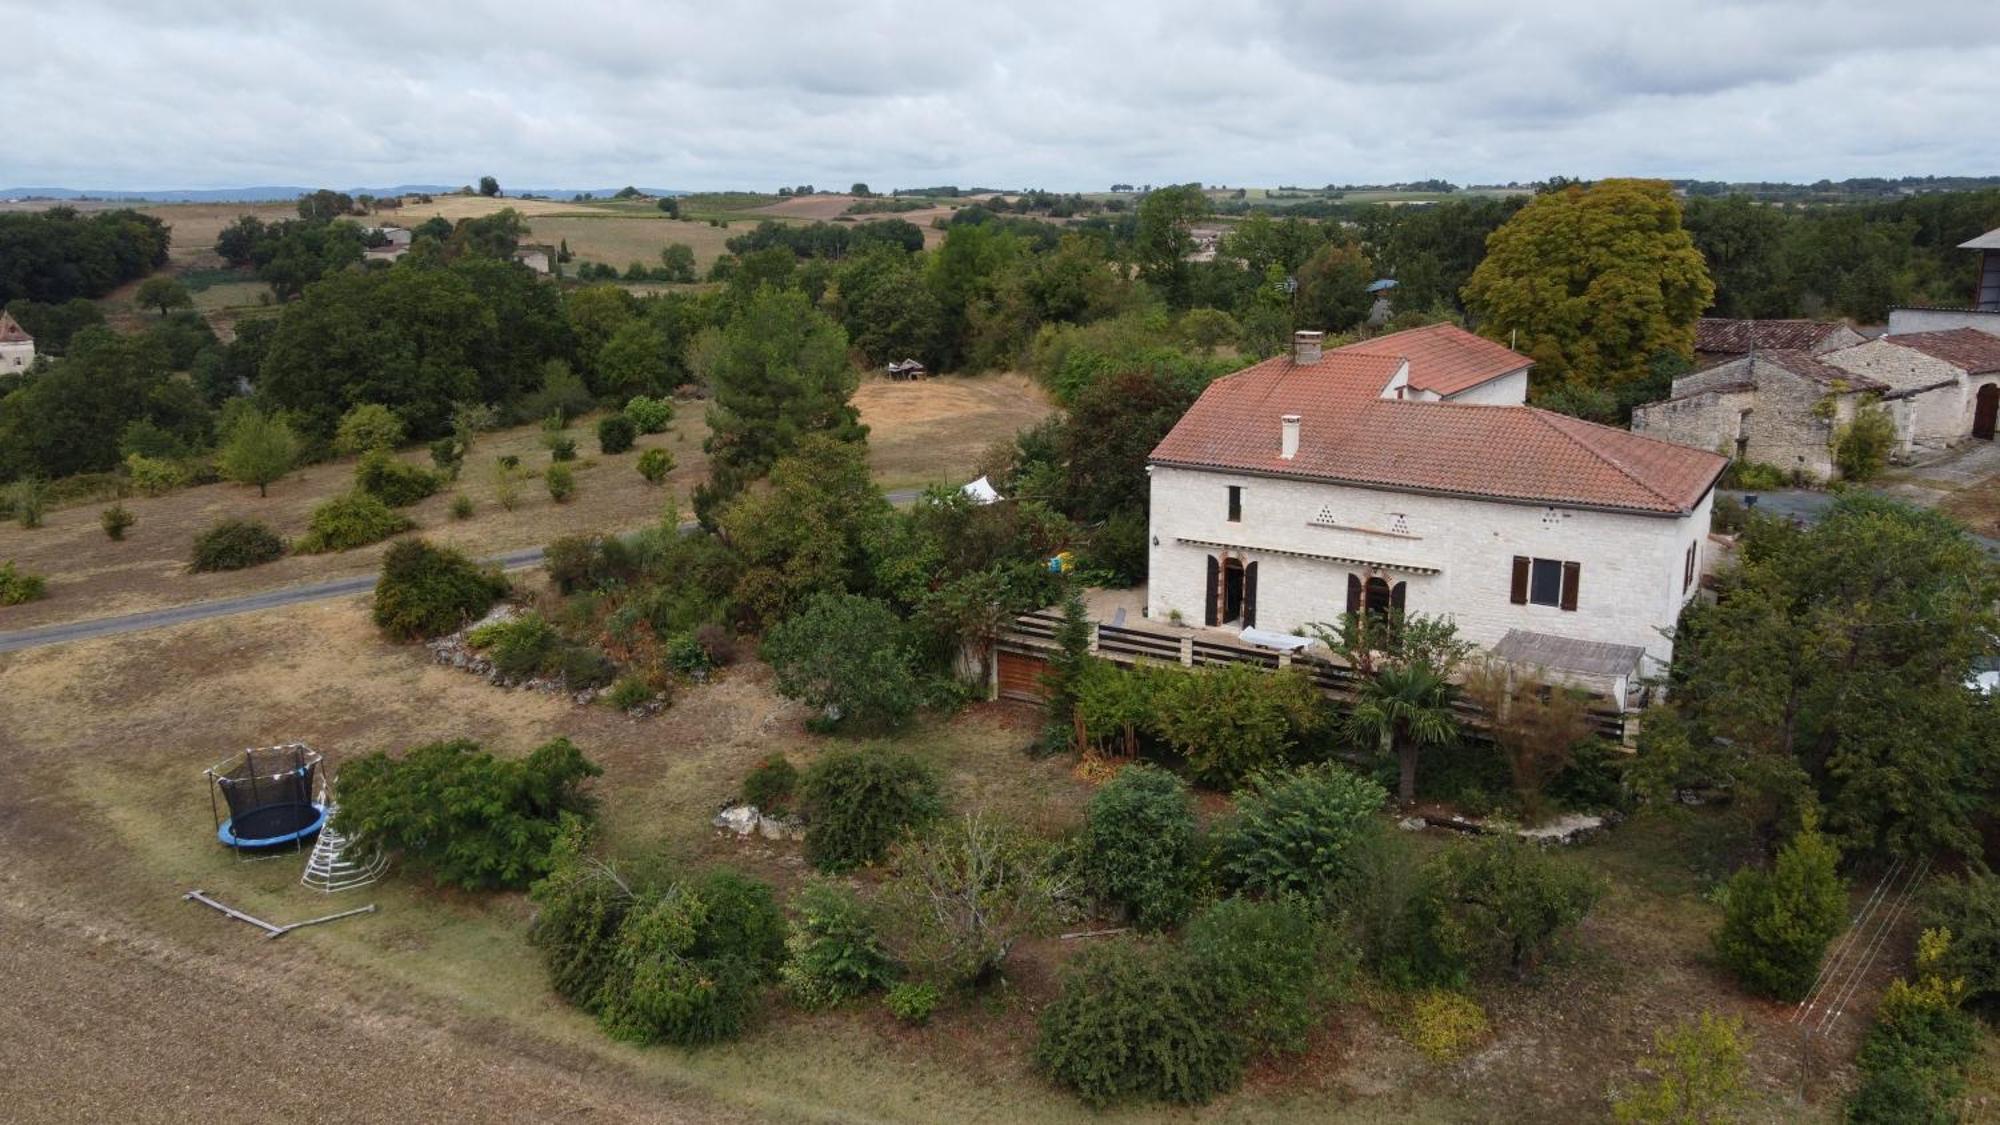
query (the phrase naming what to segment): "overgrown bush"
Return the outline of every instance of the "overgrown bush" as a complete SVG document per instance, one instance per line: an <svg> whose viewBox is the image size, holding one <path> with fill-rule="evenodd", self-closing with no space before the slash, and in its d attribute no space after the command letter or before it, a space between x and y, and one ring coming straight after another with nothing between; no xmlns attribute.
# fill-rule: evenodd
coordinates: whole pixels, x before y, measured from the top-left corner
<svg viewBox="0 0 2000 1125"><path fill-rule="evenodd" d="M1096 1109L1135 1099L1200 1105L1240 1084L1250 1047L1237 1029L1222 990L1176 949L1117 938L1084 951L1065 970L1061 994L1042 1013L1034 1056L1037 1069Z"/></svg>
<svg viewBox="0 0 2000 1125"><path fill-rule="evenodd" d="M1965 1085L1965 1068L1978 1051L1981 1037L1976 1021L1959 1009L1966 990L1962 981L1944 975L1954 937L1946 930L1925 930L1919 939L1915 980L1895 980L1884 995L1856 1059L1863 1080L1848 1104L1848 1122L1866 1125L1915 1122L1924 1125L1946 1125L1961 1120L1957 1103Z"/></svg>
<svg viewBox="0 0 2000 1125"><path fill-rule="evenodd" d="M384 555L383 568L374 590L373 621L393 638L407 640L448 634L487 613L509 590L508 582L495 570L483 568L455 549L436 547L419 538L397 542Z"/></svg>
<svg viewBox="0 0 2000 1125"><path fill-rule="evenodd" d="M779 813L790 806L797 791L799 772L783 755L773 754L762 761L747 775L742 786L743 801L766 813Z"/></svg>
<svg viewBox="0 0 2000 1125"><path fill-rule="evenodd" d="M567 465L553 464L546 469L544 476L545 484L551 498L557 503L565 503L574 496L576 489L575 475Z"/></svg>
<svg viewBox="0 0 2000 1125"><path fill-rule="evenodd" d="M708 904L691 888L678 885L633 905L619 931L611 969L603 988L599 1022L614 1038L644 1044L664 1042L682 1046L704 1045L732 1038L744 1028L756 1003L758 978L749 961L732 955L705 959L697 954L710 920Z"/></svg>
<svg viewBox="0 0 2000 1125"><path fill-rule="evenodd" d="M625 676L616 681L605 698L607 705L617 711L629 711L652 701L660 694L642 678L637 676Z"/></svg>
<svg viewBox="0 0 2000 1125"><path fill-rule="evenodd" d="M501 677L510 681L521 681L552 673L556 670L556 655L564 643L560 633L539 614L526 613L515 617L482 625L469 633L466 639L470 647L483 651Z"/></svg>
<svg viewBox="0 0 2000 1125"><path fill-rule="evenodd" d="M46 596L46 580L41 576L19 570L14 561L10 560L0 565L0 606L20 605Z"/></svg>
<svg viewBox="0 0 2000 1125"><path fill-rule="evenodd" d="M375 403L363 403L352 408L339 418L334 437L334 449L341 454L356 454L396 448L404 440L405 428L400 418L386 406Z"/></svg>
<svg viewBox="0 0 2000 1125"><path fill-rule="evenodd" d="M41 527L51 499L51 491L48 482L38 477L29 477L15 482L6 489L7 502L17 523L24 529L35 529Z"/></svg>
<svg viewBox="0 0 2000 1125"><path fill-rule="evenodd" d="M444 481L456 481L461 474L468 445L465 440L456 435L446 435L430 442L428 448L434 471Z"/></svg>
<svg viewBox="0 0 2000 1125"><path fill-rule="evenodd" d="M1460 987L1469 979L1469 969L1442 922L1440 893L1433 889L1439 878L1439 868L1426 864L1415 845L1401 832L1386 832L1358 838L1349 858L1354 876L1339 886L1340 904L1357 937L1362 963L1378 978L1398 989L1412 990L1438 984Z"/></svg>
<svg viewBox="0 0 2000 1125"><path fill-rule="evenodd" d="M123 541L127 530L137 523L137 517L121 505L115 504L100 513L100 523L107 537L113 541Z"/></svg>
<svg viewBox="0 0 2000 1125"><path fill-rule="evenodd" d="M1460 1057L1487 1034L1489 1027L1485 1012L1475 1000L1462 993L1442 988L1430 988L1413 995L1400 1021L1400 1030L1407 1041L1431 1058L1441 1060Z"/></svg>
<svg viewBox="0 0 2000 1125"><path fill-rule="evenodd" d="M192 484L195 474L193 468L185 462L162 458L147 457L133 452L126 457L125 466L135 489L145 496L159 496Z"/></svg>
<svg viewBox="0 0 2000 1125"><path fill-rule="evenodd" d="M1486 838L1473 845L1451 848L1441 858L1442 877L1433 887L1443 897L1437 908L1475 973L1495 974L1504 970L1517 977L1529 975L1584 918L1604 891L1600 881L1580 865L1515 836Z"/></svg>
<svg viewBox="0 0 2000 1125"><path fill-rule="evenodd" d="M1778 490L1786 487L1789 481L1784 470L1774 465L1755 461L1732 460L1726 468L1723 476L1719 482L1720 487L1738 490L1756 492Z"/></svg>
<svg viewBox="0 0 2000 1125"><path fill-rule="evenodd" d="M814 596L802 610L779 623L766 637L763 655L776 674L776 690L819 711L819 725L879 730L895 727L911 717L922 699L915 667L915 654L903 623L884 602L851 594L824 593Z"/></svg>
<svg viewBox="0 0 2000 1125"><path fill-rule="evenodd" d="M440 474L405 461L384 450L376 449L364 454L357 464L355 478L356 489L381 501L391 508L404 507L430 496L442 487L443 480Z"/></svg>
<svg viewBox="0 0 2000 1125"><path fill-rule="evenodd" d="M1896 440L1896 425L1884 408L1870 401L1858 408L1853 416L1837 433L1834 440L1834 461L1843 479L1859 482L1870 480L1885 467Z"/></svg>
<svg viewBox="0 0 2000 1125"><path fill-rule="evenodd" d="M1342 961L1332 933L1312 906L1297 898L1254 901L1233 896L1211 904L1189 922L1184 939L1187 953L1196 970L1217 987L1247 1041L1262 1051L1303 1051L1312 1028L1319 1022L1322 1007L1341 982Z"/></svg>
<svg viewBox="0 0 2000 1125"><path fill-rule="evenodd" d="M561 649L558 656L557 673L567 689L574 692L598 689L610 684L618 677L618 665L602 652L586 644L568 644Z"/></svg>
<svg viewBox="0 0 2000 1125"><path fill-rule="evenodd" d="M895 947L903 964L916 978L952 988L981 986L998 977L1013 946L1023 939L1047 935L1056 921L1058 904L1069 888L1044 845L975 813L899 843L890 856L891 879L884 892Z"/></svg>
<svg viewBox="0 0 2000 1125"><path fill-rule="evenodd" d="M1126 767L1099 789L1090 802L1084 836L1084 867L1094 893L1120 908L1140 930L1160 930L1176 925L1185 917L1195 898L1196 880L1197 827L1192 801L1182 780L1156 767L1142 764Z"/></svg>
<svg viewBox="0 0 2000 1125"><path fill-rule="evenodd" d="M461 492L453 497L449 510L451 517L456 520L464 520L472 517L475 512L475 505L471 498Z"/></svg>
<svg viewBox="0 0 2000 1125"><path fill-rule="evenodd" d="M1974 871L1955 877L1935 880L1929 888L1921 925L1926 929L1949 933L1950 941L1937 970L1942 976L1962 981L1966 990L1965 1002L1976 1010L1990 1013L2000 1001L2000 874Z"/></svg>
<svg viewBox="0 0 2000 1125"><path fill-rule="evenodd" d="M312 511L306 535L298 541L297 550L303 553L349 550L374 543L413 528L414 522L394 511L376 497L357 491L321 503Z"/></svg>
<svg viewBox="0 0 2000 1125"><path fill-rule="evenodd" d="M675 633L667 638L664 645L663 660L668 669L678 675L694 677L703 675L713 666L708 652L695 638L691 632Z"/></svg>
<svg viewBox="0 0 2000 1125"><path fill-rule="evenodd" d="M649 434L661 432L672 419L674 412L673 404L670 399L635 396L627 402L622 411L624 417L630 420L639 432Z"/></svg>
<svg viewBox="0 0 2000 1125"><path fill-rule="evenodd" d="M532 885L529 896L538 909L529 933L529 942L541 952L552 988L569 1002L591 1013L599 1010L604 982L610 974L619 929L632 902L632 894L613 868L589 856L587 823L571 816L551 849L548 873Z"/></svg>
<svg viewBox="0 0 2000 1125"><path fill-rule="evenodd" d="M240 570L270 562L284 556L286 545L284 539L269 526L254 520L230 519L219 522L195 537L189 570L200 572Z"/></svg>
<svg viewBox="0 0 2000 1125"><path fill-rule="evenodd" d="M576 443L574 439L564 436L552 436L545 440L551 456L551 461L555 463L570 462L576 460Z"/></svg>
<svg viewBox="0 0 2000 1125"><path fill-rule="evenodd" d="M807 822L805 853L810 864L822 871L837 873L879 862L901 836L932 821L943 809L939 783L930 768L907 753L872 747L826 751L810 766L801 779L801 806Z"/></svg>
<svg viewBox="0 0 2000 1125"><path fill-rule="evenodd" d="M592 808L580 785L602 771L565 738L551 741L522 759L498 759L472 741L463 739L420 745L398 759L378 751L347 763L337 777L337 829L355 840L401 854L405 863L429 872L437 881L469 889L522 888L549 872L565 814L587 817Z"/></svg>
<svg viewBox="0 0 2000 1125"><path fill-rule="evenodd" d="M737 649L735 635L725 626L711 622L697 626L693 633L693 638L707 656L709 665L715 668L726 667L736 661Z"/></svg>
<svg viewBox="0 0 2000 1125"><path fill-rule="evenodd" d="M796 1004L807 1009L825 1008L887 986L895 977L895 963L878 936L877 913L845 886L816 879L808 882L792 899L794 916L786 942L787 958L780 975Z"/></svg>
<svg viewBox="0 0 2000 1125"><path fill-rule="evenodd" d="M1187 760L1190 770L1201 783L1222 786L1234 785L1255 770L1288 764L1301 743L1326 729L1325 703L1302 672L1291 670L1274 673L1246 664L1231 664L1218 668L1166 673L1153 693L1156 732Z"/></svg>
<svg viewBox="0 0 2000 1125"><path fill-rule="evenodd" d="M1381 831L1379 814L1388 797L1385 788L1338 765L1327 764L1288 771L1267 771L1253 774L1246 790L1238 792L1236 816L1221 830L1219 843L1224 877L1230 885L1257 895L1293 894L1320 900L1353 875L1350 854L1358 838Z"/></svg>
<svg viewBox="0 0 2000 1125"><path fill-rule="evenodd" d="M597 436L601 453L608 455L619 454L631 450L638 432L632 420L622 414L611 414L600 420L597 427Z"/></svg>
<svg viewBox="0 0 2000 1125"><path fill-rule="evenodd" d="M665 449L656 448L643 451L636 461L636 469L648 483L656 485L663 483L674 467L674 459L671 453Z"/></svg>
<svg viewBox="0 0 2000 1125"><path fill-rule="evenodd" d="M940 1002L940 994L936 986L923 982L903 982L892 986L885 997L885 1006L898 1021L908 1025L918 1026L926 1024Z"/></svg>
<svg viewBox="0 0 2000 1125"><path fill-rule="evenodd" d="M1673 1028L1655 1031L1653 1051L1641 1060L1639 1069L1653 1076L1653 1081L1627 1091L1613 1103L1614 1119L1622 1125L1680 1125L1691 1122L1733 1121L1748 1092L1747 1042L1740 1019L1724 1019L1703 1011L1697 1020L1684 1021Z"/></svg>
<svg viewBox="0 0 2000 1125"><path fill-rule="evenodd" d="M746 962L759 982L774 981L786 955L787 923L770 885L728 869L713 869L688 882L705 906L707 920L695 949L697 956L708 958L736 957Z"/></svg>
<svg viewBox="0 0 2000 1125"><path fill-rule="evenodd" d="M1837 846L1818 832L1816 819L1809 813L1799 833L1782 849L1770 871L1744 867L1732 877L1726 888L1724 923L1715 937L1717 952L1744 983L1758 993L1789 1001L1803 999L1817 977L1825 948L1846 924L1847 891L1838 873Z"/></svg>

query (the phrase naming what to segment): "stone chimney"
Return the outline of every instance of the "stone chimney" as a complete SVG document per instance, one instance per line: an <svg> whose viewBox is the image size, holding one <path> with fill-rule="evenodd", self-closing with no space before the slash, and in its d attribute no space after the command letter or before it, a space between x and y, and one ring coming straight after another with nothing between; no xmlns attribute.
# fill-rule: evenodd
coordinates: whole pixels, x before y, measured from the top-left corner
<svg viewBox="0 0 2000 1125"><path fill-rule="evenodd" d="M1324 333L1320 331L1295 331L1294 336L1293 360L1296 365L1310 365L1318 363L1321 359Z"/></svg>
<svg viewBox="0 0 2000 1125"><path fill-rule="evenodd" d="M1298 451L1302 420L1300 415L1288 414L1281 417L1281 458L1287 460L1294 459Z"/></svg>

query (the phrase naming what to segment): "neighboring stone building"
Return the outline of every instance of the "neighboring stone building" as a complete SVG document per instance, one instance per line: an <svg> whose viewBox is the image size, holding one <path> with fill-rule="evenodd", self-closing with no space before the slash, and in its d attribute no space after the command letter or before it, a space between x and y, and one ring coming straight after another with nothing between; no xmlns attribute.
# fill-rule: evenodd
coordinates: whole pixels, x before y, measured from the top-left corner
<svg viewBox="0 0 2000 1125"><path fill-rule="evenodd" d="M513 260L526 266L537 273L546 275L551 273L558 258L557 247L545 244L520 244L513 254Z"/></svg>
<svg viewBox="0 0 2000 1125"><path fill-rule="evenodd" d="M0 374L23 371L34 362L36 354L33 337L26 332L10 314L0 310Z"/></svg>
<svg viewBox="0 0 2000 1125"><path fill-rule="evenodd" d="M1797 319L1765 320L1701 318L1697 325L1695 346L1696 366L1702 368L1730 362L1755 352L1794 351L1817 355L1863 342L1866 338L1844 323Z"/></svg>
<svg viewBox="0 0 2000 1125"><path fill-rule="evenodd" d="M1726 463L1721 456L1520 405L1530 359L1455 328L1439 325L1322 353L1318 333L1300 333L1293 352L1213 382L1151 455L1151 538L1147 613L1156 619L1287 632L1353 612L1405 611L1452 617L1465 637L1484 647L1551 654L1589 650L1593 677L1618 664L1621 678L1656 671L1671 658L1673 624L1698 584L1714 483Z"/></svg>

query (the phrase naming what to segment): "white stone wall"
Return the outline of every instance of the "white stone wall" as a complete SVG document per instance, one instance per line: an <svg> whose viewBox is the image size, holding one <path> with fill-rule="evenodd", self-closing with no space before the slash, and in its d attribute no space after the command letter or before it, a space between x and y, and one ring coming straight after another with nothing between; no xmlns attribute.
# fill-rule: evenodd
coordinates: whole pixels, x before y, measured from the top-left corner
<svg viewBox="0 0 2000 1125"><path fill-rule="evenodd" d="M1224 551L1180 542L1182 538L1235 545L1241 558L1258 563L1257 626L1282 632L1338 618L1346 609L1347 576L1367 569L1333 561L1272 553L1274 549L1438 568L1436 575L1383 572L1385 579L1407 582L1406 610L1453 617L1463 635L1479 645L1493 646L1511 627L1645 648L1652 669L1671 659L1671 630L1692 588L1683 583L1686 547L1707 541L1709 499L1688 517L1656 517L1394 492L1323 483L1154 466L1151 483L1152 508L1148 615L1164 622L1177 610L1188 625L1203 623L1207 557ZM1512 560L1517 555L1580 562L1578 610L1510 603ZM1227 487L1243 487L1242 521L1227 521ZM1399 514L1408 533L1392 533ZM1340 526L1319 525L1322 512Z"/></svg>
<svg viewBox="0 0 2000 1125"><path fill-rule="evenodd" d="M0 372L12 372L24 370L32 363L35 357L35 348L32 342L0 344Z"/></svg>
<svg viewBox="0 0 2000 1125"><path fill-rule="evenodd" d="M1856 395L1835 396L1832 417L1822 417L1820 404L1830 393L1825 385L1770 363L1744 359L1675 379L1675 398L1635 408L1631 429L1635 432L1735 458L1739 432L1745 437L1744 458L1825 481L1834 474L1830 445L1837 427L1853 415ZM1740 386L1747 378L1755 389L1725 389Z"/></svg>
<svg viewBox="0 0 2000 1125"><path fill-rule="evenodd" d="M1523 369L1446 397L1446 401L1477 404L1512 405L1524 405L1527 399L1528 383L1527 369Z"/></svg>
<svg viewBox="0 0 2000 1125"><path fill-rule="evenodd" d="M1967 327L2000 336L2000 311L1965 309L1931 309L1891 308L1887 334L1893 336L1919 332L1939 331Z"/></svg>
<svg viewBox="0 0 2000 1125"><path fill-rule="evenodd" d="M1963 373L1953 365L1884 338L1820 357L1828 364L1883 382L1895 389L1920 388L1948 380L1952 387L1926 390L1911 397L1909 440L1917 446L1946 447L1968 437L1971 427L1971 411Z"/></svg>

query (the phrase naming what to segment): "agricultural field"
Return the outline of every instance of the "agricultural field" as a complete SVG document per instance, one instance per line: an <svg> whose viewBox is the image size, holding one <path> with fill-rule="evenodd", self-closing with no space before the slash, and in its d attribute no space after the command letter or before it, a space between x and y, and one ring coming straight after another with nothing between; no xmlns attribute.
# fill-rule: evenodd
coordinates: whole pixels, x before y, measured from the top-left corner
<svg viewBox="0 0 2000 1125"><path fill-rule="evenodd" d="M194 535L223 518L264 520L290 540L304 534L313 507L351 487L353 458L309 466L272 485L268 498L245 486L223 483L121 501L139 520L124 542L110 542L99 527L99 502L52 511L43 527L32 531L0 524L0 557L50 579L47 599L0 610L0 630L132 612L366 572L375 567L387 544L321 555L291 555L261 567L225 573L188 574L185 569ZM553 502L538 479L520 480L518 506L509 512L496 499L495 459L511 453L536 472L548 462L539 425L521 426L482 437L457 484L404 510L427 536L483 557L540 545L567 533L634 529L659 520L670 491L687 517L687 496L708 471L702 444L707 432L701 402L683 402L667 433L641 436L634 451L614 456L596 454L595 415L577 421L569 433L578 443L577 496L563 505ZM854 396L864 422L870 426L870 453L877 480L890 490L966 481L991 441L1039 421L1051 408L1039 390L1019 374L909 382L868 381ZM632 467L639 453L654 446L670 450L677 464L666 489L648 485ZM450 518L450 504L460 493L474 501L475 515L463 521ZM429 464L425 452L403 453L411 463Z"/></svg>

